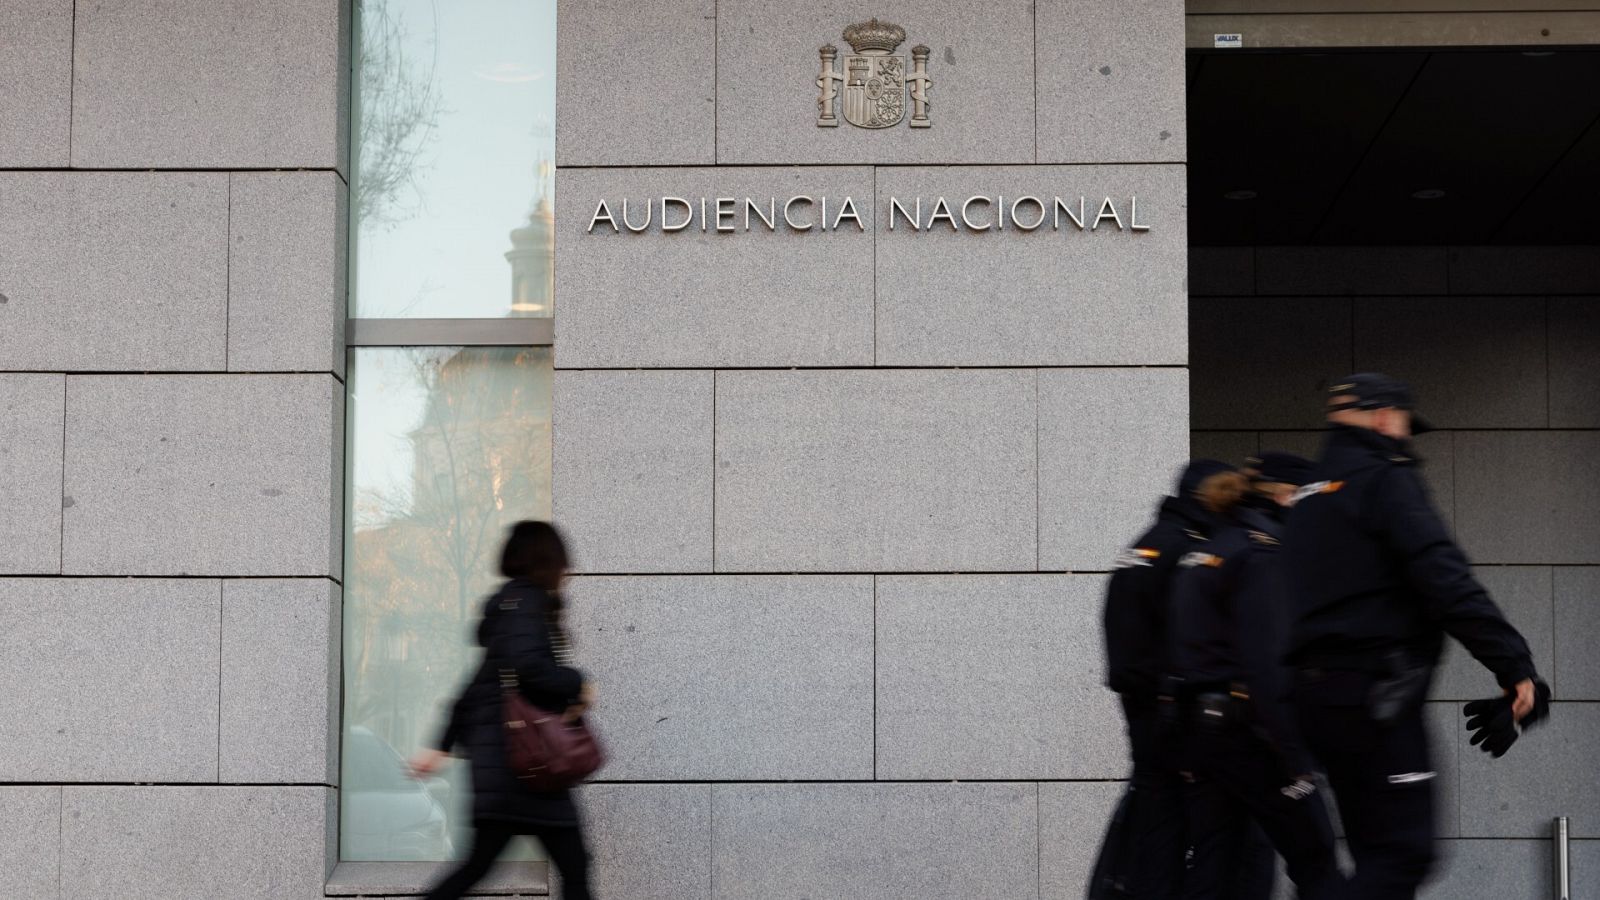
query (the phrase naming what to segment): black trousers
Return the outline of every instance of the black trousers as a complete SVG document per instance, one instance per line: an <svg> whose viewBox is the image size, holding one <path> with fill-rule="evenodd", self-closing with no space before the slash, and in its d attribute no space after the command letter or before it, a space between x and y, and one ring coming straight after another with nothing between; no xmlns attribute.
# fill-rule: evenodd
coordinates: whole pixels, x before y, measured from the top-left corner
<svg viewBox="0 0 1600 900"><path fill-rule="evenodd" d="M1344 880L1337 866L1332 829L1326 808L1319 793L1298 799L1283 795L1281 789L1291 782L1291 774L1285 772L1276 752L1247 726L1235 725L1216 728L1195 728L1185 741L1197 776L1213 783L1257 823L1285 862L1290 880L1295 883L1303 900L1332 900L1343 897ZM1223 900L1232 894L1220 892L1203 896Z"/></svg>
<svg viewBox="0 0 1600 900"><path fill-rule="evenodd" d="M1276 852L1245 806L1225 790L1217 781L1202 774L1191 773L1184 795L1189 830L1191 855L1180 896L1183 900L1270 900L1276 878Z"/></svg>
<svg viewBox="0 0 1600 900"><path fill-rule="evenodd" d="M1184 784L1178 773L1172 740L1164 740L1155 706L1132 702L1124 698L1123 705L1128 730L1133 766L1130 778L1130 793L1128 858L1123 862L1124 882L1132 897L1141 900L1177 900L1182 885L1188 844Z"/></svg>
<svg viewBox="0 0 1600 900"><path fill-rule="evenodd" d="M1327 772L1356 869L1348 896L1365 900L1412 900L1434 864L1436 830L1432 767L1422 709L1407 711L1396 721L1382 727L1370 719L1365 700L1371 677L1356 672L1319 672L1299 675L1294 693L1303 735Z"/></svg>
<svg viewBox="0 0 1600 900"><path fill-rule="evenodd" d="M471 849L467 858L441 882L426 895L427 900L456 900L486 875L500 854L516 835L528 835L538 839L562 880L562 900L592 900L589 884L589 856L581 831L578 827L515 825L508 823L479 822L475 824Z"/></svg>
<svg viewBox="0 0 1600 900"><path fill-rule="evenodd" d="M1123 865L1128 893L1136 900L1202 900L1208 896L1231 900L1270 900L1275 874L1274 852L1254 823L1212 781L1181 776L1177 735L1161 724L1155 706L1123 701L1132 754L1129 857Z"/></svg>

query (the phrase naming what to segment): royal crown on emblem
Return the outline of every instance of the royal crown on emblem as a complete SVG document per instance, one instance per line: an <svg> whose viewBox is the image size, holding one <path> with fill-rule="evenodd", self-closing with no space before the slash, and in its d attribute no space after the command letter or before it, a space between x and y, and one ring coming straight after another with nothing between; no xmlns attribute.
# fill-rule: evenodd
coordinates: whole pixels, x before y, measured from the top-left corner
<svg viewBox="0 0 1600 900"><path fill-rule="evenodd" d="M857 53L864 53L869 51L892 52L906 39L906 32L898 26L872 18L867 22L850 25L843 31L843 37Z"/></svg>

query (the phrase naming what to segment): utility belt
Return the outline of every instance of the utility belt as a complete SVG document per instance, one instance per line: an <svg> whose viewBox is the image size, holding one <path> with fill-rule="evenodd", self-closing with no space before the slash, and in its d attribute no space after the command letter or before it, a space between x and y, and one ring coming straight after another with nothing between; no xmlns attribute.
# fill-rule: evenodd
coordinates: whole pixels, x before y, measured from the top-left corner
<svg viewBox="0 0 1600 900"><path fill-rule="evenodd" d="M1294 664L1297 671L1314 675L1322 671L1355 672L1376 675L1384 673L1385 666L1382 655L1368 654L1308 653L1295 658Z"/></svg>
<svg viewBox="0 0 1600 900"><path fill-rule="evenodd" d="M1186 731L1215 733L1255 724L1256 716L1248 686L1238 681L1214 681L1182 684L1174 698L1176 717Z"/></svg>
<svg viewBox="0 0 1600 900"><path fill-rule="evenodd" d="M1365 705L1372 720L1381 725L1391 724L1408 712L1419 710L1425 700L1433 666L1417 659L1412 653L1401 647L1394 647L1387 650L1363 654L1307 653L1296 659L1297 691L1310 686L1315 693L1328 693L1312 687L1336 680L1345 682L1344 691L1334 691L1335 695L1346 692L1352 695L1342 700L1337 696L1326 697L1337 703L1347 702ZM1338 676L1352 674L1360 676L1353 684Z"/></svg>

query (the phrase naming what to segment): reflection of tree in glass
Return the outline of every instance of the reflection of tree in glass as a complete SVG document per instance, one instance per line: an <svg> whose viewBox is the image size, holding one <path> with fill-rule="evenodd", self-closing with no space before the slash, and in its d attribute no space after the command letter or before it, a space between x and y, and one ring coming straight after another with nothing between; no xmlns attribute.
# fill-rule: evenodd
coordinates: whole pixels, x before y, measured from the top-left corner
<svg viewBox="0 0 1600 900"><path fill-rule="evenodd" d="M482 593L472 582L493 576L491 554L499 548L508 510L522 518L535 513L548 516L548 487L534 481L534 472L548 472L549 383L529 376L535 351L517 351L511 360L496 359L496 350L465 349L443 360L432 354L417 354L416 378L428 390L428 406L421 424L412 432L414 475L410 519L428 530L455 578L458 615L462 621L477 611L466 602Z"/></svg>
<svg viewBox="0 0 1600 900"><path fill-rule="evenodd" d="M349 722L365 725L397 747L411 747L425 739L439 702L454 690L472 656L470 631L482 600L497 581L497 553L506 528L517 519L549 517L550 392L548 350L467 349L454 351L421 348L397 352L427 399L421 416L405 437L411 448L412 472L408 488L388 494L366 491L358 499L358 526L354 541L347 665L357 669L358 695L349 697Z"/></svg>
<svg viewBox="0 0 1600 900"><path fill-rule="evenodd" d="M414 213L400 204L402 191L409 186L414 188L419 158L433 138L442 108L442 94L435 78L436 58L429 58L425 69L418 71L404 48L408 35L400 18L390 10L387 0L356 0L361 31L357 94L359 173L354 186L356 220L364 225L393 224Z"/></svg>

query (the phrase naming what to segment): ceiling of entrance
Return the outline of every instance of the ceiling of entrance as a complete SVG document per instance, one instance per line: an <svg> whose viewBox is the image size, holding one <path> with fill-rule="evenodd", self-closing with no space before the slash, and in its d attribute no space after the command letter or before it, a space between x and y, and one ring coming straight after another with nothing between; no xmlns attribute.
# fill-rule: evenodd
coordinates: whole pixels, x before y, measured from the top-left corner
<svg viewBox="0 0 1600 900"><path fill-rule="evenodd" d="M1555 51L1479 50L1281 52L1191 52L1188 62L1189 185L1190 239L1192 244L1600 244L1600 49Z"/></svg>

